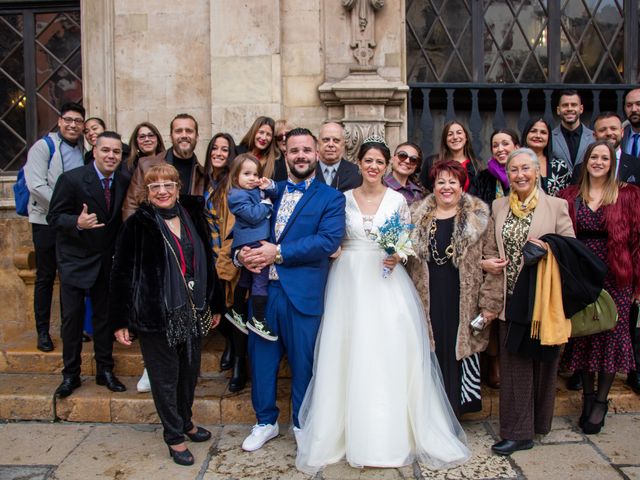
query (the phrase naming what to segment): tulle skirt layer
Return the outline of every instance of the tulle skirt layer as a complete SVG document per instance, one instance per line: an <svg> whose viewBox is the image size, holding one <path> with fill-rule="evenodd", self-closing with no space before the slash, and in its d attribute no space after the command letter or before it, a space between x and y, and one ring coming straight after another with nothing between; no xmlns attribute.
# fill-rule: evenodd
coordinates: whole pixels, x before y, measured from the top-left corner
<svg viewBox="0 0 640 480"><path fill-rule="evenodd" d="M431 351L424 313L417 292L403 267L399 264L388 279L382 277L383 252L369 242L354 241L345 243L343 254L333 263L328 280L324 315L316 344L314 372L299 415L302 430L296 464L300 470L312 474L324 466L345 459L353 466L397 467L409 464L416 459L433 468L446 468L462 463L470 457L465 435L446 398L436 357Z"/></svg>

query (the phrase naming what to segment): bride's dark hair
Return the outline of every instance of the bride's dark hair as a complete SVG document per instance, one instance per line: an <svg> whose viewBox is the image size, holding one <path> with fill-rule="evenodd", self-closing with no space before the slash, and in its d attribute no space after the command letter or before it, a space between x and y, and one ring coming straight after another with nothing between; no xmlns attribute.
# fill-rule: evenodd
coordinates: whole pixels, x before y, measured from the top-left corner
<svg viewBox="0 0 640 480"><path fill-rule="evenodd" d="M388 164L390 160L391 156L390 150L386 144L382 142L374 141L368 141L367 142L368 138L361 146L358 152L357 158L359 161L363 159L366 154L369 150L375 149L381 152L385 159L385 163Z"/></svg>

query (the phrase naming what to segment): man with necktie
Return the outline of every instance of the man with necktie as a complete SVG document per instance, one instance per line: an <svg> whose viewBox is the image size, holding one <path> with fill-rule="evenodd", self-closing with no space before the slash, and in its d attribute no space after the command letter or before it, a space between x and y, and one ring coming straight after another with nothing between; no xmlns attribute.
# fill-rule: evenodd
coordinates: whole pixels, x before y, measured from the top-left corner
<svg viewBox="0 0 640 480"><path fill-rule="evenodd" d="M82 332L84 317L84 298L86 293L91 299L93 308L94 348L96 367L96 383L116 392L127 390L112 372L114 364L112 355L113 333L107 319L107 305L109 278L117 233L122 222L121 209L128 185L126 180L116 171L122 159L122 140L116 132L106 131L99 135L94 152L95 160L85 166L64 173L60 176L53 192L47 222L57 233L57 256L60 285L62 314L61 335L63 346L63 380L55 393L60 399L69 396L80 384L82 340Z"/></svg>
<svg viewBox="0 0 640 480"><path fill-rule="evenodd" d="M353 163L343 158L345 150L345 141L344 130L342 126L335 122L326 122L320 130L318 150L319 160L316 167L316 179L321 182L325 183L342 192L355 188L361 185L362 179L357 166Z"/></svg>
<svg viewBox="0 0 640 480"><path fill-rule="evenodd" d="M278 197L274 206L270 241L255 249L242 248L237 259L249 269L269 268L269 287L266 317L278 340L274 342L268 341L249 331L249 351L252 381L252 402L258 420L250 435L243 441L242 448L247 451L257 450L280 432L277 422L279 411L276 405L276 386L280 360L286 353L291 370L291 387L294 433L299 432L298 412L312 374L315 341L324 307L324 295L331 254L336 252L344 236L345 222L345 197L338 191L317 180L315 175L318 156L316 139L308 129L297 128L290 131L286 139L286 159L289 169L289 181L278 183Z"/></svg>
<svg viewBox="0 0 640 480"><path fill-rule="evenodd" d="M637 159L640 159L640 88L636 88L628 92L625 97L624 108L628 123L625 128L622 146L623 151L628 154Z"/></svg>

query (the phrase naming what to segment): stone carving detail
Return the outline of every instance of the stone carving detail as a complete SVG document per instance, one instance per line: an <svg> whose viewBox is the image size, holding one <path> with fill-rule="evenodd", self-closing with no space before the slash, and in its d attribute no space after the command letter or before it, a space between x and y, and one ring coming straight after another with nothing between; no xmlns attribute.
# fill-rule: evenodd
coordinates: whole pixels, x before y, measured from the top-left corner
<svg viewBox="0 0 640 480"><path fill-rule="evenodd" d="M356 162L357 160L357 153L364 139L370 136L375 135L385 138L385 125L382 123L362 123L346 122L344 127L345 137L346 156L349 161Z"/></svg>
<svg viewBox="0 0 640 480"><path fill-rule="evenodd" d="M350 45L353 50L354 55L360 67L369 67L374 54L374 50L376 46L375 37L375 11L381 9L384 5L384 0L342 0L343 7L351 12L351 41Z"/></svg>

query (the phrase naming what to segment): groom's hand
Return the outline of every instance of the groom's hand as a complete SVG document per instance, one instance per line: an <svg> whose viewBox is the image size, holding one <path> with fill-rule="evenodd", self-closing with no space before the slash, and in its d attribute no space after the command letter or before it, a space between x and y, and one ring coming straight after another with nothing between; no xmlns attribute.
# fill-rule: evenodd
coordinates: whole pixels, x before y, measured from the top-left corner
<svg viewBox="0 0 640 480"><path fill-rule="evenodd" d="M250 249L245 247L239 252L238 259L246 268L253 272L259 272L264 268L274 263L277 251L276 249L276 245L262 240L262 245L259 247Z"/></svg>

